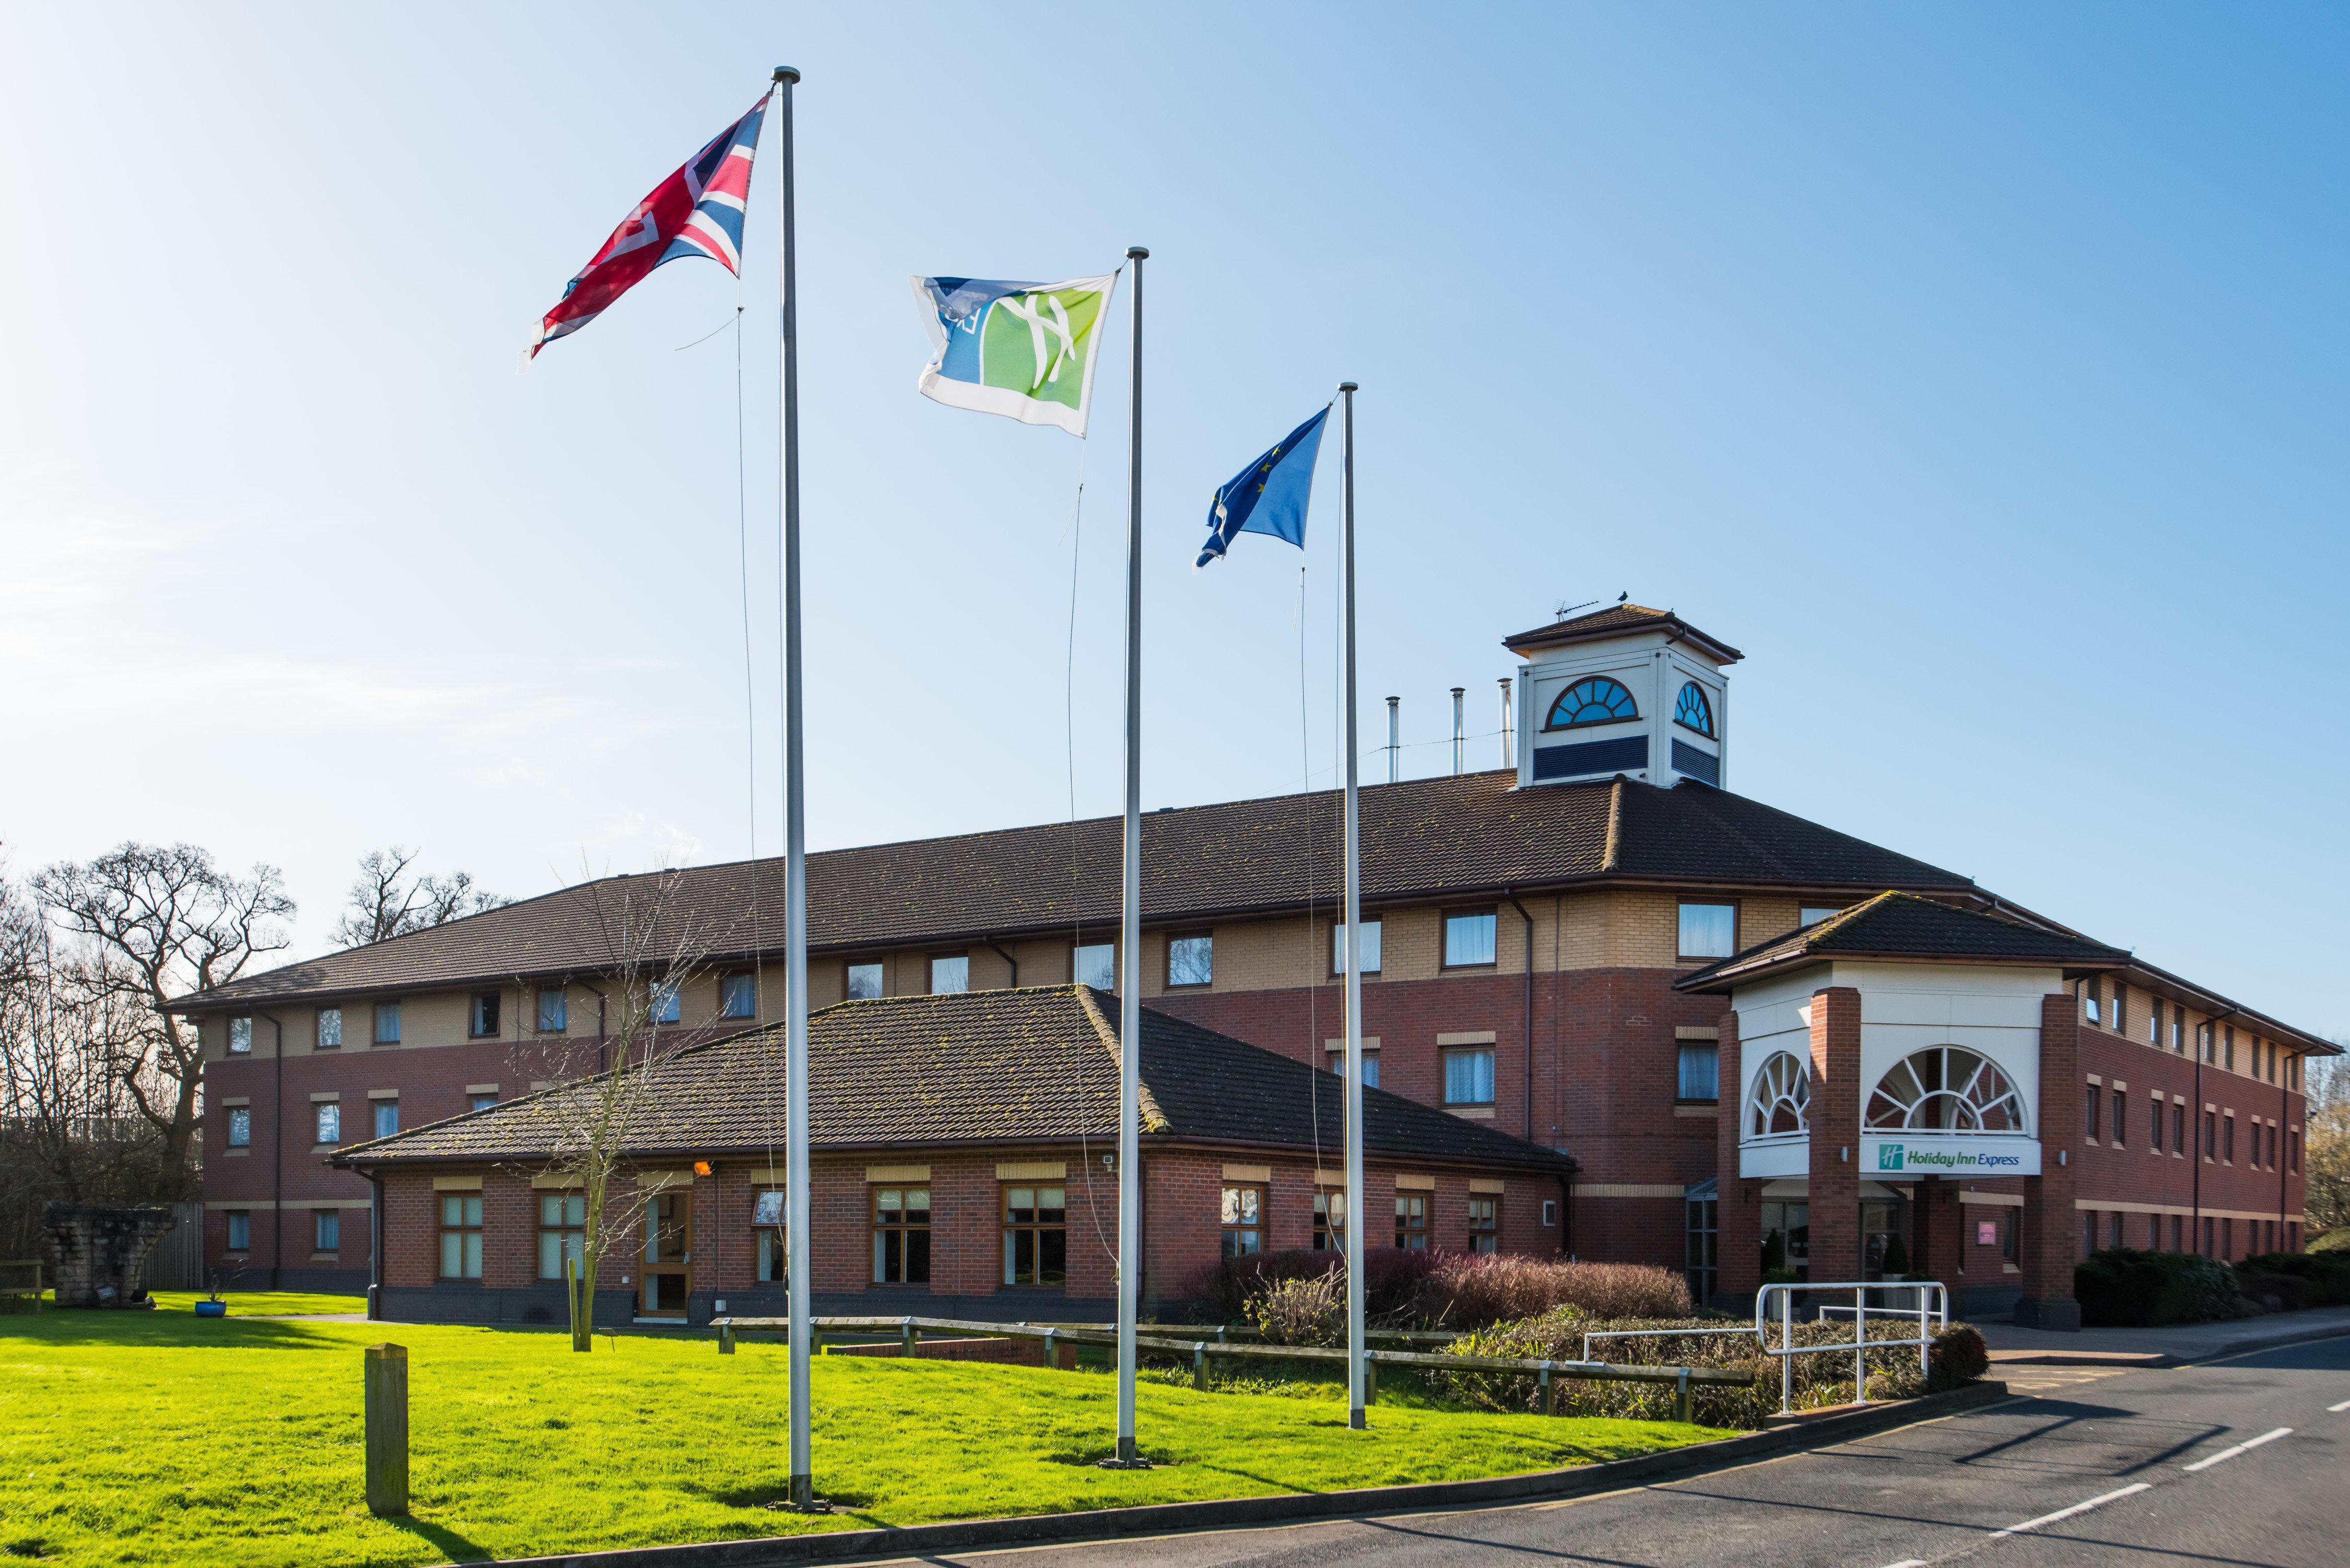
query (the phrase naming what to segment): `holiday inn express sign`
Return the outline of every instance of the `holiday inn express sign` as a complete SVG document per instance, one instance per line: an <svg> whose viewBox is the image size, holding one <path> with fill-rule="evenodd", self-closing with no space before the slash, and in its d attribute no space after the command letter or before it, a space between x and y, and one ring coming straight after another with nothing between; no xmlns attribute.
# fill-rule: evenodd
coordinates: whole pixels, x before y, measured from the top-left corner
<svg viewBox="0 0 2350 1568"><path fill-rule="evenodd" d="M1981 1178L2039 1175L2041 1168L2040 1145L2036 1139L1978 1135L1920 1135L1907 1132L1862 1135L1862 1169L1865 1177L1947 1175Z"/></svg>

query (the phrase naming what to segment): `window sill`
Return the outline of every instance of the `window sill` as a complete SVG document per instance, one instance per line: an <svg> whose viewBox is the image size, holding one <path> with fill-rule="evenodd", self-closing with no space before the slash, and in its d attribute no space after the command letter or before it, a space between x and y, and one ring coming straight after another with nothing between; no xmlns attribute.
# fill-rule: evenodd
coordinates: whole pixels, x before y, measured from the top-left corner
<svg viewBox="0 0 2350 1568"><path fill-rule="evenodd" d="M1713 955L1695 955L1680 954L1676 957L1676 964L1700 966L1721 962L1735 954Z"/></svg>
<svg viewBox="0 0 2350 1568"><path fill-rule="evenodd" d="M340 1144L315 1144L312 1149L313 1155L330 1155L340 1150Z"/></svg>
<svg viewBox="0 0 2350 1568"><path fill-rule="evenodd" d="M222 1152L224 1158L245 1158L250 1156L251 1150L249 1147L231 1147L224 1148Z"/></svg>
<svg viewBox="0 0 2350 1568"><path fill-rule="evenodd" d="M1211 990L1213 982L1211 981L1200 982L1166 982L1162 988L1163 992L1187 992L1197 991L1203 992Z"/></svg>
<svg viewBox="0 0 2350 1568"><path fill-rule="evenodd" d="M1450 1114L1461 1118L1482 1120L1492 1119L1496 1114L1495 1107L1489 1104L1482 1106L1448 1106L1443 1108Z"/></svg>
<svg viewBox="0 0 2350 1568"><path fill-rule="evenodd" d="M314 1251L309 1257L308 1261L314 1263L338 1263L340 1260L339 1251Z"/></svg>
<svg viewBox="0 0 2350 1568"><path fill-rule="evenodd" d="M370 1042L370 1049L396 1048L401 1044L401 1041L393 1040Z"/></svg>
<svg viewBox="0 0 2350 1568"><path fill-rule="evenodd" d="M1676 1117L1718 1118L1720 1113L1718 1102L1683 1102L1675 1104L1674 1114Z"/></svg>

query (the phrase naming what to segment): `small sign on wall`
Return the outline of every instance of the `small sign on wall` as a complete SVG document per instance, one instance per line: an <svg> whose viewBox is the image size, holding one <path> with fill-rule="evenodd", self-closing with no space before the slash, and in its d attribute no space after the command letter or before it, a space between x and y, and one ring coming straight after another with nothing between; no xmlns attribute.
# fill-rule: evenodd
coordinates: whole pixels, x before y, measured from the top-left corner
<svg viewBox="0 0 2350 1568"><path fill-rule="evenodd" d="M1991 1247L1999 1245L1998 1226L1996 1220L1978 1220L1977 1225L1977 1245Z"/></svg>

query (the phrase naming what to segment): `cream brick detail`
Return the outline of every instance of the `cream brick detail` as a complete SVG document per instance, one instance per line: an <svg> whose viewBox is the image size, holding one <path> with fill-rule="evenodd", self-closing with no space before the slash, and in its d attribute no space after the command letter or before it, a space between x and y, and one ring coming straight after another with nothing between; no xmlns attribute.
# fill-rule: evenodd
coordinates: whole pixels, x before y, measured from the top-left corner
<svg viewBox="0 0 2350 1568"><path fill-rule="evenodd" d="M1505 1182L1492 1179L1472 1179L1469 1184L1469 1191L1474 1195L1498 1195L1506 1192Z"/></svg>
<svg viewBox="0 0 2350 1568"><path fill-rule="evenodd" d="M1041 1180L1057 1180L1066 1179L1066 1163L1060 1161L1000 1163L995 1167L996 1178L999 1181Z"/></svg>
<svg viewBox="0 0 2350 1568"><path fill-rule="evenodd" d="M1697 1105L1679 1105L1672 1109L1676 1117L1718 1118L1720 1114L1719 1107Z"/></svg>
<svg viewBox="0 0 2350 1568"><path fill-rule="evenodd" d="M1496 1032L1487 1030L1437 1033L1436 1043L1440 1047L1486 1044L1496 1044Z"/></svg>
<svg viewBox="0 0 2350 1568"><path fill-rule="evenodd" d="M1961 1189L1958 1197L1962 1205L2022 1208L2024 1202L2021 1195L1992 1193L1970 1189Z"/></svg>
<svg viewBox="0 0 2350 1568"><path fill-rule="evenodd" d="M1227 1164L1222 1167L1222 1179L1229 1182L1268 1183L1273 1179L1270 1166Z"/></svg>
<svg viewBox="0 0 2350 1568"><path fill-rule="evenodd" d="M1495 1108L1489 1106L1480 1106L1456 1107L1449 1108L1449 1113L1461 1119L1477 1120L1490 1120L1495 1117Z"/></svg>
<svg viewBox="0 0 2350 1568"><path fill-rule="evenodd" d="M1681 1198L1685 1189L1680 1184L1596 1183L1588 1184L1577 1182L1572 1189L1576 1198L1637 1199L1656 1198Z"/></svg>
<svg viewBox="0 0 2350 1568"><path fill-rule="evenodd" d="M1432 1175L1399 1174L1394 1178L1394 1185L1398 1190L1432 1191L1437 1184Z"/></svg>
<svg viewBox="0 0 2350 1568"><path fill-rule="evenodd" d="M237 1210L267 1211L274 1210L277 1205L271 1199L228 1199L224 1200L207 1200L203 1206L208 1211L220 1210ZM306 1200L298 1205L289 1203L288 1207L309 1207Z"/></svg>
<svg viewBox="0 0 2350 1568"><path fill-rule="evenodd" d="M371 1101L385 1100L397 1100L400 1096L400 1091L395 1088L380 1088L367 1090L367 1098Z"/></svg>
<svg viewBox="0 0 2350 1568"><path fill-rule="evenodd" d="M497 1095L500 1091L500 1085L495 1083L466 1084L465 1092L469 1095Z"/></svg>
<svg viewBox="0 0 2350 1568"><path fill-rule="evenodd" d="M1346 1178L1342 1171L1317 1169L1314 1176L1314 1184L1318 1188L1343 1189L1346 1184Z"/></svg>
<svg viewBox="0 0 2350 1568"><path fill-rule="evenodd" d="M340 1097L339 1092L336 1091L311 1092L307 1097L314 1103L338 1102Z"/></svg>
<svg viewBox="0 0 2350 1568"><path fill-rule="evenodd" d="M1715 1026L1677 1025L1675 1031L1675 1040L1701 1041L1716 1041L1719 1037L1719 1029Z"/></svg>
<svg viewBox="0 0 2350 1568"><path fill-rule="evenodd" d="M673 1186L690 1185L693 1179L691 1168L639 1171L636 1178L637 1185L639 1189L660 1190Z"/></svg>
<svg viewBox="0 0 2350 1568"><path fill-rule="evenodd" d="M865 1179L868 1183L926 1183L931 1180L931 1167L924 1165L870 1166L866 1168Z"/></svg>
<svg viewBox="0 0 2350 1568"><path fill-rule="evenodd" d="M1381 1037L1366 1035L1361 1042L1362 1049L1367 1052L1379 1049ZM1343 1038L1325 1040L1326 1051L1343 1053L1346 1044Z"/></svg>
<svg viewBox="0 0 2350 1568"><path fill-rule="evenodd" d="M584 1179L577 1174L536 1174L530 1182L534 1189L546 1190L560 1190L583 1189L585 1185Z"/></svg>
<svg viewBox="0 0 2350 1568"><path fill-rule="evenodd" d="M470 1191L477 1192L483 1189L484 1179L479 1175L468 1176L435 1176L432 1184L434 1191L465 1192Z"/></svg>
<svg viewBox="0 0 2350 1568"><path fill-rule="evenodd" d="M251 1103L249 1097L245 1096L225 1097L220 1103L224 1107L233 1107L248 1106Z"/></svg>

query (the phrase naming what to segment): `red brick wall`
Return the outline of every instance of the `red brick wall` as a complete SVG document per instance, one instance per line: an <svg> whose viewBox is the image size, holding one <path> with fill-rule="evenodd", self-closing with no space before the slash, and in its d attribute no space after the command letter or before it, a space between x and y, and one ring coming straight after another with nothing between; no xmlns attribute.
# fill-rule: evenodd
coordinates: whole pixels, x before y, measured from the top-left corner
<svg viewBox="0 0 2350 1568"><path fill-rule="evenodd" d="M2072 1270L2081 1252L2082 1223L2074 1209L2075 1170L2070 1157L2080 1146L2082 1116L2075 1012L2077 1004L2068 992L2043 996L2040 1035L2041 1174L2024 1179L2021 1257L2022 1299L2025 1303L2070 1303L2073 1299Z"/></svg>
<svg viewBox="0 0 2350 1568"><path fill-rule="evenodd" d="M1723 1101L1717 1123L1716 1168L1719 1173L1718 1293L1730 1297L1750 1296L1761 1287L1761 1181L1740 1179L1738 1148L1741 1135L1742 1059L1737 1012L1725 1010L1718 1021L1719 1072Z"/></svg>

